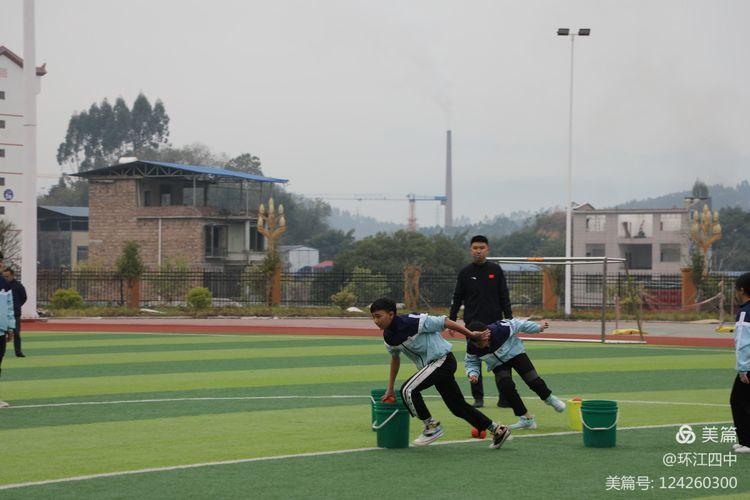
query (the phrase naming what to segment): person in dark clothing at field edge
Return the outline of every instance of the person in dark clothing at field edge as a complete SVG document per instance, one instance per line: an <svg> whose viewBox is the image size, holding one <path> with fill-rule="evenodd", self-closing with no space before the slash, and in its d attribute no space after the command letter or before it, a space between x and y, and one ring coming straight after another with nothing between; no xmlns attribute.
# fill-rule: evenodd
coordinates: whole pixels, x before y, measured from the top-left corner
<svg viewBox="0 0 750 500"><path fill-rule="evenodd" d="M486 260L490 250L488 238L479 234L471 238L470 247L472 262L459 272L449 315L450 320L455 321L462 303L464 307L463 321L467 325L474 321L490 324L500 320L513 318L507 283L502 268L497 264ZM475 401L474 407L482 407L484 403L483 379L480 372L477 382L471 384L471 391ZM500 390L498 384L499 399L497 405L501 407L512 407Z"/></svg>
<svg viewBox="0 0 750 500"><path fill-rule="evenodd" d="M733 446L734 453L745 454L750 454L750 273L745 273L736 280L735 287L736 297L740 303L740 309L737 314L735 329L736 375L730 398L730 404L737 435L737 442Z"/></svg>
<svg viewBox="0 0 750 500"><path fill-rule="evenodd" d="M15 279L15 274L12 268L8 267L3 270L2 273L5 283L0 285L4 291L8 291L12 292L13 300L13 305L15 321L15 325L13 338L15 354L16 357L26 357L22 351L21 342L21 312L22 306L27 300L27 294L24 286L19 281Z"/></svg>

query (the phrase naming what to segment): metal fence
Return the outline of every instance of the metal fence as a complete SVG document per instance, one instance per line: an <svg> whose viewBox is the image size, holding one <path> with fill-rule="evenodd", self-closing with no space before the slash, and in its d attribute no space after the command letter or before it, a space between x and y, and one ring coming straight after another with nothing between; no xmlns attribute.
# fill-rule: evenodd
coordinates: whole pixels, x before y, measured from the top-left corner
<svg viewBox="0 0 750 500"><path fill-rule="evenodd" d="M208 288L212 293L215 305L251 305L264 303L266 294L266 281L263 275L243 272L222 272L198 270L170 272L147 271L140 277L141 306L184 304L187 293L191 288L200 286ZM282 304L297 306L322 306L331 305L331 296L346 287L354 292L359 306L367 305L380 296L388 296L399 302L404 301L404 276L399 274L379 274L375 273L349 274L338 272L322 272L305 274L283 274L281 279L282 293ZM126 299L126 280L116 272L100 271L73 271L61 269L52 271L42 270L38 273L38 304L49 304L55 290L71 288L79 292L86 303L102 305L123 305ZM506 276L512 303L517 305L540 306L542 297L542 275L537 272L508 272ZM420 304L429 307L450 307L457 276L452 275L433 275L426 273L419 278Z"/></svg>
<svg viewBox="0 0 750 500"><path fill-rule="evenodd" d="M141 306L170 305L183 305L189 289L200 286L208 288L212 293L215 305L242 306L264 304L266 295L266 279L256 271L238 272L220 272L204 270L187 270L170 272L146 271L140 279ZM388 296L399 302L404 301L404 276L399 274L360 273L355 275L335 271L303 274L282 274L282 305L297 306L331 306L331 296L347 286L357 297L357 305L361 307L367 305L380 296ZM608 275L605 280L601 273L574 273L572 279L572 306L578 309L593 309L601 307L602 286L607 285L608 306L614 306L615 295L625 302L632 290L638 290L646 296L645 307L653 309L679 309L681 305L681 276L677 274L661 275L631 274L630 283L625 273ZM57 289L70 288L77 290L86 303L101 305L124 305L126 298L126 280L114 271L73 271L61 269L50 271L41 269L38 273L38 304L49 304L52 296ZM543 274L537 271L510 271L505 273L512 303L516 307L540 308L542 304ZM419 281L420 307L450 307L456 280L456 275L435 275L424 272ZM717 293L722 276L711 276L701 288L701 297L706 298ZM725 279L724 286L727 308L732 300L732 279ZM559 303L564 300L561 292Z"/></svg>
<svg viewBox="0 0 750 500"><path fill-rule="evenodd" d="M603 293L603 283L606 282L607 306L614 306L617 296L621 302L632 301L633 294L637 293L644 297L645 307L653 309L677 309L681 307L681 292L682 288L681 275L677 274L645 274L631 273L629 278L625 273L608 274L605 281L602 273L573 273L572 278L571 290L572 294L572 306L576 308L587 309L601 308Z"/></svg>

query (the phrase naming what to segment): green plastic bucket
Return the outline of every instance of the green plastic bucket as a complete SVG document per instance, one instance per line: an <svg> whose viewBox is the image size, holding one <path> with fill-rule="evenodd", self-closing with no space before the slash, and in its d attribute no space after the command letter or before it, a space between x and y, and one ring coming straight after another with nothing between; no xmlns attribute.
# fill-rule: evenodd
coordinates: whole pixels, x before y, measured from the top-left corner
<svg viewBox="0 0 750 500"><path fill-rule="evenodd" d="M618 409L616 401L597 400L583 400L581 408L581 416L583 431L583 441L585 447L603 448L616 447L616 428L618 417Z"/></svg>
<svg viewBox="0 0 750 500"><path fill-rule="evenodd" d="M617 401L609 400L582 400L582 407L585 407L593 409L606 408L617 408Z"/></svg>
<svg viewBox="0 0 750 500"><path fill-rule="evenodd" d="M371 401L371 417L370 421L375 423L375 403L382 403L381 400L387 389L372 389L370 397ZM401 403L401 396L400 392L396 392L396 401ZM375 431L375 429L372 430Z"/></svg>
<svg viewBox="0 0 750 500"><path fill-rule="evenodd" d="M372 427L377 433L377 446L383 448L409 448L409 428L410 414L399 398L396 403L383 403L378 401L374 405L374 416Z"/></svg>

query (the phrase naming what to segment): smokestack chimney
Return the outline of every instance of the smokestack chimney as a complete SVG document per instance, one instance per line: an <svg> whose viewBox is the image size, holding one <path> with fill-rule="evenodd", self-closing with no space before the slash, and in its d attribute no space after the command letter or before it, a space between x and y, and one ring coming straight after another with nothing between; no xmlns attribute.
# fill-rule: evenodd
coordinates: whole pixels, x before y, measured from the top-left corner
<svg viewBox="0 0 750 500"><path fill-rule="evenodd" d="M446 175L445 194L446 198L445 205L445 218L444 227L448 228L453 226L452 207L453 198L452 195L452 134L451 130L447 130L446 159Z"/></svg>

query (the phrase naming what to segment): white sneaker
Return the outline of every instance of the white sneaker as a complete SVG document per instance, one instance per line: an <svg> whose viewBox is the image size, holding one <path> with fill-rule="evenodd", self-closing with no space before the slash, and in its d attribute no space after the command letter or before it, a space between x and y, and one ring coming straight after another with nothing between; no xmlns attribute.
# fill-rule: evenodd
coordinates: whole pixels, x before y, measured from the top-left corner
<svg viewBox="0 0 750 500"><path fill-rule="evenodd" d="M11 406L8 403L0 400L0 408L5 408Z"/></svg>
<svg viewBox="0 0 750 500"><path fill-rule="evenodd" d="M741 445L733 450L734 453L739 454L750 454L750 447Z"/></svg>
<svg viewBox="0 0 750 500"><path fill-rule="evenodd" d="M741 447L742 447L742 445L738 443L736 443L732 445L732 451L733 451Z"/></svg>
<svg viewBox="0 0 750 500"><path fill-rule="evenodd" d="M518 422L510 425L509 428L513 430L522 429L536 429L537 425L533 416L529 417L521 416Z"/></svg>
<svg viewBox="0 0 750 500"><path fill-rule="evenodd" d="M443 436L444 432L439 422L437 421L427 424L426 423L423 433L411 443L415 446L424 446L429 444L433 442L439 438Z"/></svg>
<svg viewBox="0 0 750 500"><path fill-rule="evenodd" d="M566 403L561 400L554 395L550 395L545 401L546 404L551 406L559 413L565 412L566 407Z"/></svg>

